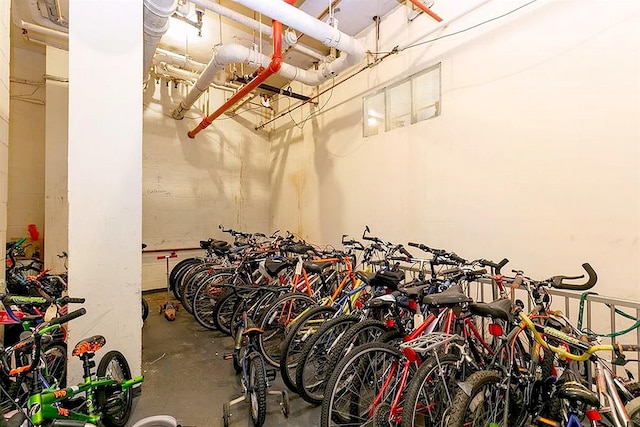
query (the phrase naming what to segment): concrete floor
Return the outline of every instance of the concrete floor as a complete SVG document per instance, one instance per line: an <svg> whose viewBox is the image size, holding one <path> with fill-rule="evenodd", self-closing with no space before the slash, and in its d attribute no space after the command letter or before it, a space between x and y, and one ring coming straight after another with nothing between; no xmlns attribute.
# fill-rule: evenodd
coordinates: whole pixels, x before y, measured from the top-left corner
<svg viewBox="0 0 640 427"><path fill-rule="evenodd" d="M174 322L167 321L158 312L158 308L166 299L166 292L144 295L150 306L150 312L143 329L143 344L142 369L145 377L141 396L135 399L129 426L147 416L165 414L174 416L182 426L222 426L222 406L224 402L240 395L242 390L231 361L224 360L222 356L233 348L233 340L221 333L202 328L187 311L179 311ZM290 417L286 420L280 410L279 397L268 396L268 413L264 427L285 426L319 426L320 408L311 406L295 394L290 392ZM248 405L243 402L231 408L231 427L252 426L248 412ZM278 377L269 390L284 390L285 386Z"/></svg>

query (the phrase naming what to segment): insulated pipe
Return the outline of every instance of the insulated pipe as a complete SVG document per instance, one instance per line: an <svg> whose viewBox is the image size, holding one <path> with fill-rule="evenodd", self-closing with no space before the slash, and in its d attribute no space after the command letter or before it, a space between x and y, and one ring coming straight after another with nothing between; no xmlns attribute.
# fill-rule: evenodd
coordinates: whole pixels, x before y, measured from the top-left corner
<svg viewBox="0 0 640 427"><path fill-rule="evenodd" d="M144 43L143 66L143 78L147 75L156 49L162 37L168 29L169 25L169 19L176 9L178 4L178 0L144 0L143 5L143 15Z"/></svg>
<svg viewBox="0 0 640 427"><path fill-rule="evenodd" d="M350 55L359 56L358 63L365 55L365 49L357 40L334 27L313 17L302 11L282 1L246 0L234 0L234 1L262 14L266 15L291 27L315 39L320 41L327 46L333 47Z"/></svg>
<svg viewBox="0 0 640 427"><path fill-rule="evenodd" d="M220 15L264 34L270 37L273 36L272 27L257 21L243 14L223 6L211 0L189 0L196 5L204 8ZM326 57L320 53L303 45L292 44L293 49L308 56L312 57L321 61L326 59ZM285 40L285 46L287 43L285 38Z"/></svg>
<svg viewBox="0 0 640 427"><path fill-rule="evenodd" d="M153 61L155 63L165 62L171 64L178 66L182 68L194 71L200 73L206 68L206 64L195 61L188 57L165 49L157 48Z"/></svg>
<svg viewBox="0 0 640 427"><path fill-rule="evenodd" d="M233 96L212 114L204 118L198 126L192 130L188 132L188 137L193 139L199 132L207 127L218 117L245 96L252 91L269 77L279 72L282 62L282 23L273 19L273 43L274 49L271 62L267 68L263 68L257 77L256 77L248 84L241 89ZM289 3L292 3L296 0L285 0Z"/></svg>
<svg viewBox="0 0 640 427"><path fill-rule="evenodd" d="M410 0L413 4L427 14L438 22L442 22L442 18L430 10L430 8L425 5L419 0Z"/></svg>

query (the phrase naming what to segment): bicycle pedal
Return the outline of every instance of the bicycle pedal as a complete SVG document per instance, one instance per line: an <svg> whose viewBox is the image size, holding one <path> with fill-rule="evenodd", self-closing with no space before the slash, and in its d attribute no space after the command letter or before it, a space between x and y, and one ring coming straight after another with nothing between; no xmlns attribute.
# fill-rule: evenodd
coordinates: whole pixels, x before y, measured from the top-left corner
<svg viewBox="0 0 640 427"><path fill-rule="evenodd" d="M266 376L268 381L270 381L270 382L275 380L277 376L277 370L273 368L269 369L266 369Z"/></svg>

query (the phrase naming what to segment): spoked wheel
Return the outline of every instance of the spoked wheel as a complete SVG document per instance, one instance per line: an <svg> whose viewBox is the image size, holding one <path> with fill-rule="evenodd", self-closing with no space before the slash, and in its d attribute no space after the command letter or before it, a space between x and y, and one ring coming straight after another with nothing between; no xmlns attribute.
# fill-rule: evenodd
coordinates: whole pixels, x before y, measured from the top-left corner
<svg viewBox="0 0 640 427"><path fill-rule="evenodd" d="M228 403L226 401L223 405L223 425L224 427L228 427L231 414L230 413L230 408Z"/></svg>
<svg viewBox="0 0 640 427"><path fill-rule="evenodd" d="M261 427L265 421L267 409L267 382L264 363L260 356L255 356L251 358L249 365L249 375L247 389L249 397L249 411L251 419L255 427Z"/></svg>
<svg viewBox="0 0 640 427"><path fill-rule="evenodd" d="M99 364L97 370L97 377L107 377L115 380L117 384L99 387L96 391L96 400L103 413L102 422L109 427L123 427L127 422L131 413L133 396L130 389L123 391L119 384L123 381L128 380L132 378L130 369L127 361L124 355L118 351L110 351L104 355Z"/></svg>
<svg viewBox="0 0 640 427"><path fill-rule="evenodd" d="M447 425L453 427L480 426L502 425L504 413L505 405L504 387L499 384L503 380L497 371L480 371L468 377L465 387L466 390L460 389L457 392L452 405L451 414Z"/></svg>
<svg viewBox="0 0 640 427"><path fill-rule="evenodd" d="M197 290L193 297L192 301L193 313L194 317L199 324L204 327L211 330L217 329L214 322L214 308L218 299L228 287L227 283L232 278L224 272L207 279Z"/></svg>
<svg viewBox="0 0 640 427"><path fill-rule="evenodd" d="M319 306L310 310L292 325L288 333L282 346L282 351L280 361L280 371L281 377L285 385L292 391L298 393L298 388L295 381L296 377L295 373L300 359L305 342L313 336L330 317L334 316L336 309L332 307L324 306Z"/></svg>
<svg viewBox="0 0 640 427"><path fill-rule="evenodd" d="M43 360L45 361L46 369L46 373L45 378L50 385L57 384L59 388L64 388L66 386L67 356L66 347L61 344L55 344L46 348L43 353Z"/></svg>
<svg viewBox="0 0 640 427"><path fill-rule="evenodd" d="M297 320L302 313L309 308L317 305L316 301L305 294L299 293L290 293L280 297L263 313L258 326L263 329L264 333L259 335L258 340L259 348L267 363L279 369L282 350L281 345L285 339L288 327Z"/></svg>
<svg viewBox="0 0 640 427"><path fill-rule="evenodd" d="M354 349L337 365L327 384L321 410L321 426L358 426L369 423L377 406L383 403L392 401L401 381L402 363L402 354L397 348L381 343L369 343Z"/></svg>

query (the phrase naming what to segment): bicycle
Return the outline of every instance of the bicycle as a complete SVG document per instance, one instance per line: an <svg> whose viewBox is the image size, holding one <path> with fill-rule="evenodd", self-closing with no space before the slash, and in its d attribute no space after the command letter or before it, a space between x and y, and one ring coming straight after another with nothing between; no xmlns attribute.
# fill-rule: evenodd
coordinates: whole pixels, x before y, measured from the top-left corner
<svg viewBox="0 0 640 427"><path fill-rule="evenodd" d="M38 377L43 368L41 363L42 341L43 336L61 328L62 324L84 315L87 311L82 308L39 325L17 344L13 349L31 349L31 364L15 368L5 373L10 376L23 378L28 388L29 396L25 410L32 425L38 426L54 420L75 421L97 425L103 424L109 427L123 427L128 421L132 407L132 395L131 388L143 381L143 376L132 377L128 363L123 354L118 351L109 351L101 359L95 371L96 364L93 360L96 352L105 345L106 340L103 336L97 335L82 340L74 347L72 354L80 359L83 365L83 381L75 386L60 388L56 386L44 388Z"/></svg>
<svg viewBox="0 0 640 427"><path fill-rule="evenodd" d="M238 295L245 307L242 316L242 320L235 333L235 346L232 354L225 354L225 359L232 359L234 368L241 375L242 395L223 404L223 427L228 427L231 415L230 407L245 401L249 403L249 413L254 427L261 427L265 422L267 410L267 394L281 395L281 409L286 419L289 415L289 398L286 391L268 391L269 381L274 381L276 374L275 368L268 370L263 357L258 348L257 337L264 332L254 324L247 314L246 307L246 301L242 295Z"/></svg>

